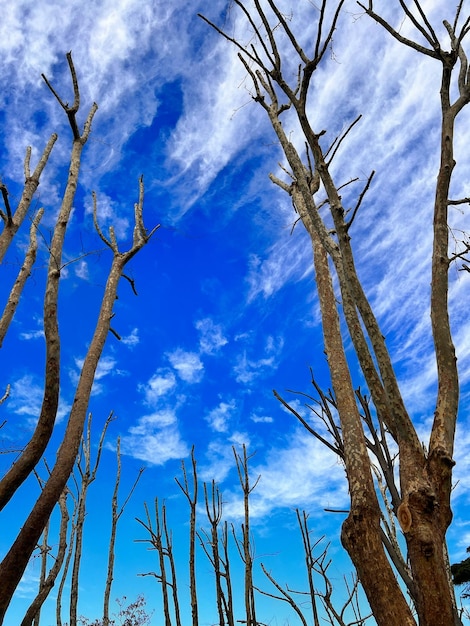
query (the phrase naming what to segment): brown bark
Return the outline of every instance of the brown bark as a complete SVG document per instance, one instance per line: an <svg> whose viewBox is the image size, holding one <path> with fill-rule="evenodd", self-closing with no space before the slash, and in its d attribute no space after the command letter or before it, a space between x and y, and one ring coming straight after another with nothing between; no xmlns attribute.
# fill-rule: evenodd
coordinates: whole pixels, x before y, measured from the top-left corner
<svg viewBox="0 0 470 626"><path fill-rule="evenodd" d="M325 347L343 434L344 457L351 501L351 511L343 524L341 539L352 559L374 615L380 616L384 624L411 625L415 623L407 603L402 594L383 547L380 528L381 520L380 511L371 474L370 462L361 421L342 341L335 296L328 264L328 257L315 231L311 231L314 253L315 274L322 315Z"/></svg>
<svg viewBox="0 0 470 626"><path fill-rule="evenodd" d="M63 563L67 546L67 529L69 521L69 517L66 500L67 496L67 488L59 499L59 505L61 516L61 520L59 532L59 547L52 566L47 575L40 586L39 592L27 610L25 616L21 622L21 626L30 626L39 615L40 609L47 598L55 583Z"/></svg>
<svg viewBox="0 0 470 626"><path fill-rule="evenodd" d="M144 228L142 218L143 196L143 180L140 184L139 202L135 207L135 227L132 247L126 252L120 253L114 236L108 241L100 231L100 235L113 252L114 256L106 284L95 331L82 367L64 437L58 451L56 462L42 492L12 546L0 564L0 578L2 582L0 589L0 623L2 623L7 608L46 522L66 484L71 473L80 444L95 373L108 335L120 278L126 264L148 241L155 229L148 234Z"/></svg>
<svg viewBox="0 0 470 626"><path fill-rule="evenodd" d="M453 23L443 22L449 34L451 52L444 50L419 2L414 3L415 13L400 1L401 9L424 44L405 37L374 11L372 0L361 8L402 44L442 63L441 106L442 113L441 156L434 207L434 243L431 265L431 319L438 373L438 388L434 421L427 455L421 444L403 401L385 340L357 274L349 231L372 177L360 195L352 216L348 217L329 167L345 135L327 152L329 160L325 158L321 145L323 132L316 133L306 112L312 77L330 43L342 2L337 3L328 28L326 2L321 3L313 55L309 57L302 48L274 0L268 0L266 10L255 0L252 15L240 0L234 0L247 19L258 43L246 47L203 18L239 50L239 57L254 84L253 98L267 113L288 163L290 184L271 176L272 180L291 195L295 207L312 240L316 278L322 316L325 346L341 429L333 431L334 443L328 445L344 459L351 498L351 510L343 526L342 541L351 556L379 624L413 624L414 619L383 550L385 545L412 595L420 626L459 624L452 584L449 578L445 534L451 520L450 498L453 450L459 393L459 383L448 309L449 232L448 219L449 189L454 166L453 153L454 120L470 99L470 85L467 59L461 43L469 31L469 19L457 30L462 4L458 5ZM340 326L331 273L334 269L340 290L342 314L365 379L382 433L381 444L374 437L367 443L363 424L372 425L371 419L361 421L341 338ZM411 576L401 555L392 555L399 545L384 530L366 448L376 453L389 488L394 512L405 535ZM305 163L286 135L280 117L287 109L293 109L304 135L307 152ZM296 84L290 85L283 73L283 59L277 42L280 31L300 63ZM385 432L390 433L399 448L400 490L394 486L393 464L389 454L382 454L387 445ZM314 196L320 191L324 194L323 211L327 210L335 228L330 230L316 206ZM452 74L458 62L460 66L457 79L458 97L451 103Z"/></svg>
<svg viewBox="0 0 470 626"><path fill-rule="evenodd" d="M4 229L0 235L0 262L2 261L16 233L25 219L31 204L32 199L40 182L40 177L46 165L53 147L58 137L54 132L50 138L32 175L30 169L31 147L27 148L24 164L25 182L21 198L10 220L2 211L1 216L4 222ZM2 187L6 190L5 184Z"/></svg>
<svg viewBox="0 0 470 626"><path fill-rule="evenodd" d="M0 319L0 348L1 348L7 331L12 321L18 305L19 301L27 280L31 273L32 268L36 260L37 252L37 235L36 231L45 210L40 209L32 221L30 229L30 242L25 257L24 261L9 295L4 311Z"/></svg>
<svg viewBox="0 0 470 626"><path fill-rule="evenodd" d="M72 209L80 170L81 154L90 133L92 121L98 105L94 104L89 113L81 136L74 138L71 154L69 172L60 210L54 228L50 251L46 288L45 289L43 318L46 347L46 354L44 382L44 393L40 415L33 435L19 457L0 482L0 510L4 508L15 492L29 475L42 456L52 435L58 408L60 380L60 339L58 321L58 300L64 240ZM70 56L69 62L74 83L77 79ZM74 116L78 110L78 103L75 109L66 107L67 112L73 111ZM43 167L47 160L45 157Z"/></svg>

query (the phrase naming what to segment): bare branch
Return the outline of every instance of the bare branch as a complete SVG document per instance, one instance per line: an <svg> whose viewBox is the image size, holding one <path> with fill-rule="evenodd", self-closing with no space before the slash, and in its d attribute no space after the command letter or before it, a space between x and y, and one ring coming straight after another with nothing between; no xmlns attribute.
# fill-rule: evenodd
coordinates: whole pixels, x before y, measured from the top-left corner
<svg viewBox="0 0 470 626"><path fill-rule="evenodd" d="M325 154L325 159L329 155L330 151L334 148L333 152L329 160L326 162L329 167L331 163L339 149L342 143L346 137L355 125L359 122L363 115L361 114L357 116L357 117L340 136L335 139L328 150L327 150Z"/></svg>
<svg viewBox="0 0 470 626"><path fill-rule="evenodd" d="M0 320L0 348L3 344L3 341L12 321L18 305L27 280L31 273L32 268L36 260L37 252L37 241L36 232L40 221L45 210L41 208L32 221L29 235L30 239L27 251L25 255L24 261L20 269L14 284L11 290L4 310Z"/></svg>
<svg viewBox="0 0 470 626"><path fill-rule="evenodd" d="M365 7L361 2L356 2L365 12L368 15L387 30L397 41L421 53L431 57L439 59L441 57L433 46L431 50L419 44L418 43L403 36L397 31L384 19L373 11L370 2L369 7ZM427 33L426 39L429 41L429 36Z"/></svg>
<svg viewBox="0 0 470 626"><path fill-rule="evenodd" d="M354 221L355 218L364 198L364 197L368 190L376 171L372 171L359 197L350 219L346 225L346 229L349 230Z"/></svg>

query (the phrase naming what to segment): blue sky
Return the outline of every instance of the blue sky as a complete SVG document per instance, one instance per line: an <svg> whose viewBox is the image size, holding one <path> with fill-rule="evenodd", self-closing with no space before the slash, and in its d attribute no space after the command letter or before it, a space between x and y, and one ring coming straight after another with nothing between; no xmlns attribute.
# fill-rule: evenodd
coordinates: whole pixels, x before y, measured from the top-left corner
<svg viewBox="0 0 470 626"><path fill-rule="evenodd" d="M138 298L123 280L113 322L123 341L109 337L98 373L90 406L96 438L110 410L115 412L97 481L91 488L79 613L98 617L104 583L116 437L122 437L124 495L142 465L147 468L121 522L113 597L144 593L151 608L159 609L159 590L154 580L136 575L156 569L155 555L133 540L143 537L136 520L156 496L167 500L169 521L178 539L181 588L185 586L187 506L173 479L194 443L201 480L217 479L224 493L227 516L238 524L241 509L232 446L248 445L254 476L262 475L251 502L257 549L281 581L304 586L298 575L302 557L293 509L308 509L316 536L330 533L338 580L350 568L337 543L339 516L324 514L324 508L347 508L347 489L338 460L300 428L272 397L276 388L307 416L301 401L284 390L310 391L310 366L320 382L328 387L313 278L310 243L295 219L290 200L269 182L268 173L279 173L280 154L262 110L251 100L249 83L233 49L196 17L200 11L247 42L250 36L236 11L225 12L228 2L119 1L69 2L18 0L3 8L0 24L0 175L9 188L12 205L21 191L25 147L31 144L35 160L53 131L60 135L32 206L46 208L41 234L47 242L63 188L71 139L65 116L40 78L43 72L65 98L72 97L65 55L71 49L82 92L81 123L94 100L99 106L83 159L81 179L66 248L67 267L61 287L62 382L60 420L47 456L52 462L93 326L110 258L92 228L91 191L96 190L101 225L114 225L119 238L128 238L140 174L145 175L145 224L162 224L150 244L133 260L127 272L135 280ZM398 45L366 17L359 18L357 4L347 1L329 54L317 75L311 113L317 130L325 128L329 142L361 112L364 117L347 138L333 168L339 180L366 179L373 168L377 173L352 233L361 276L388 340L408 407L425 442L434 409L435 372L429 317L429 292L433 186L437 172L439 125L439 65ZM46 259L44 244L2 351L3 386L11 382L11 397L2 407L0 442L2 450L18 449L30 434L41 400L43 349L40 311ZM468 405L470 362L467 274L451 271L451 309L462 382L462 401L456 453L455 519L449 534L452 560L459 560L470 543L467 482L470 446ZM31 480L3 513L0 552L6 551L38 490ZM469 196L468 115L465 111L457 125L454 197ZM33 597L39 566L31 561L5 623L14 626ZM315 11L311 2L281 3L287 13L293 8L292 26L301 25L301 40L309 42ZM5 297L26 241L26 228L4 266L0 293ZM445 0L422 3L437 31L444 38L443 18L450 18ZM453 232L469 229L467 209L458 207L451 214ZM282 624L285 608L270 605L262 621ZM44 624L54 623L54 590L44 612ZM201 600L207 625L215 619L215 605ZM294 144L303 142L294 121L286 117ZM402 23L392 3L384 9L393 24ZM201 580L213 584L201 552ZM342 196L353 204L358 188L346 187ZM0 467L3 472L15 454L1 454Z"/></svg>

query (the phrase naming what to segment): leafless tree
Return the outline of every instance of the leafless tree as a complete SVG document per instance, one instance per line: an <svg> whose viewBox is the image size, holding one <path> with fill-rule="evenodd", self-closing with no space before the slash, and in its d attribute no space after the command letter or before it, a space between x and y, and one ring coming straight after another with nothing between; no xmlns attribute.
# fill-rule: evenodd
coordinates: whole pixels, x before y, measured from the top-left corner
<svg viewBox="0 0 470 626"><path fill-rule="evenodd" d="M416 39L408 38L375 11L374 3L360 4L361 10L401 44L435 61L441 69L440 103L441 107L440 163L435 190L431 268L431 323L437 366L437 390L434 419L429 442L424 448L402 397L384 335L360 281L351 244L351 228L374 174L370 175L351 212L343 205L339 182L335 180L331 165L348 131L327 147L323 130L314 129L308 111L314 109L317 90L323 88L314 76L329 50L344 2L312 4L312 20L318 26L309 51L302 48L291 24L274 0L246 2L233 0L248 24L253 37L248 45L203 18L238 49L238 56L253 84L253 97L267 115L286 159L287 182L271 174L271 180L288 194L311 239L325 348L340 428L338 445L344 461L350 493L350 509L342 527L341 540L352 559L378 624L436 626L460 623L447 558L446 533L452 518L450 502L455 430L459 397L459 383L455 352L450 325L448 299L449 269L453 260L467 260L469 248L466 238L456 254L449 253L448 205L468 203L468 198L450 200L449 190L455 165L453 153L455 119L470 101L470 76L463 44L470 28L470 18L462 16L463 1L459 2L452 18L443 22L448 34L447 42L440 41L420 2L399 0L400 9L415 31ZM411 609L390 561L390 551L383 523L384 518L369 456L370 446L378 443L365 435L364 404L355 392L341 329L341 319L345 322L370 395L370 406L379 423L379 440L386 433L398 450L396 465L399 476L399 489L391 491L391 506L406 541L406 567L399 566L399 575L404 573L416 613ZM287 110L295 115L305 138L305 153L297 151L281 121ZM285 53L296 59L299 68L295 79L285 71ZM290 45L290 52L281 51L281 43Z"/></svg>
<svg viewBox="0 0 470 626"><path fill-rule="evenodd" d="M233 594L230 568L229 549L228 545L229 537L227 520L223 521L223 506L222 495L217 485L213 479L210 492L205 482L203 486L207 519L210 525L210 532L203 529L198 533L200 544L211 564L215 577L215 593L220 626L234 626Z"/></svg>
<svg viewBox="0 0 470 626"><path fill-rule="evenodd" d="M184 461L182 463L183 483L177 477L175 479L178 485L186 497L190 507L190 522L189 545L189 566L190 586L191 606L192 620L193 626L198 626L198 611L197 588L196 561L196 518L198 494L197 466L193 447L191 453L192 475L192 489L191 487Z"/></svg>
<svg viewBox="0 0 470 626"><path fill-rule="evenodd" d="M42 542L39 546L41 558L41 572L38 593L28 608L22 621L20 626L39 626L40 620L40 611L42 606L46 600L56 581L63 564L67 546L67 530L69 522L69 515L67 507L67 502L68 488L66 487L60 497L58 504L60 512L60 523L57 553L53 557L53 564L47 573L48 561L51 555L51 547L48 542L49 521L44 530Z"/></svg>
<svg viewBox="0 0 470 626"><path fill-rule="evenodd" d="M118 437L116 449L117 467L115 485L112 498L111 507L112 511L111 518L111 530L108 551L108 563L103 604L103 626L109 626L110 622L109 611L110 596L114 575L115 549L118 523L123 514L125 509L135 490L145 468L140 468L136 478L122 504L120 506L118 499L121 475L121 462L120 439Z"/></svg>
<svg viewBox="0 0 470 626"><path fill-rule="evenodd" d="M90 413L87 421L86 434L83 435L79 454L76 461L76 466L79 477L79 483L80 487L77 502L77 513L74 522L75 529L71 579L70 582L70 615L69 622L70 626L77 626L77 616L80 566L83 553L83 545L84 527L86 516L86 506L89 487L95 481L97 472L100 464L104 441L108 427L113 418L113 414L110 413L103 427L100 438L94 464L92 468L91 460L92 436L91 438L92 413Z"/></svg>
<svg viewBox="0 0 470 626"><path fill-rule="evenodd" d="M309 611L311 607L314 626L325 622L335 626L362 626L369 617L362 615L359 599L359 583L356 577L341 590L334 585L328 571L332 560L328 556L328 546L322 545L322 539L312 543L311 537L313 532L309 527L308 516L305 512L296 511L303 546L307 591L294 590L277 582L272 573L261 563L261 571L279 593L271 593L254 581L257 575L254 533L251 528L250 498L260 479L251 481L249 471L249 461L252 457L243 445L241 452L233 449L242 495L240 503L242 521L240 525L230 522L224 514L223 496L215 481L203 484L206 514L209 530L202 528L197 533L199 544L207 558L215 581L215 602L219 626L234 626L239 623L263 626L257 615L255 598L259 594L286 603L304 626L309 623ZM155 501L155 523L151 520L147 506L145 520L136 520L147 530L148 538L139 541L150 544L158 553L159 571L145 574L154 576L161 586L165 626L172 626L174 613L176 626L181 626L179 614L179 595L174 564L173 546L167 524L167 508ZM243 565L242 581L232 577L232 567L238 559ZM207 587L199 580L198 588L204 587L204 600L208 600ZM239 602L242 613L241 619L237 619L235 613ZM196 468L193 449L192 459ZM171 563L171 573L167 570ZM171 588L173 598L169 597ZM197 481L197 472L193 475Z"/></svg>
<svg viewBox="0 0 470 626"><path fill-rule="evenodd" d="M0 624L2 623L13 594L54 508L63 493L73 469L82 436L95 373L109 332L118 285L126 265L145 245L158 227L147 233L142 220L144 187L142 177L139 182L139 198L134 209L134 231L132 244L128 250L121 251L112 226L107 237L101 231L98 220L97 197L93 195L94 223L99 236L113 255L94 332L83 364L62 442L59 447L55 463L45 484L13 543L0 563ZM46 349L43 402L37 424L30 440L0 482L0 510L4 508L36 466L51 438L58 410L60 379L60 351L61 343L58 322L58 301L61 273L64 266L63 259L65 237L69 223L79 176L82 151L88 140L97 105L92 105L81 131L77 119L80 107L80 94L77 76L71 54L67 53L67 59L72 81L74 98L71 105L63 101L45 76L44 80L66 114L73 136L68 177L49 247L49 260L44 298L43 318ZM27 150L25 162L25 185L21 199L15 211L10 208L7 187L2 182L1 189L6 210L0 213L4 228L0 236L0 254L3 256L27 214L33 194L39 183L39 179L57 137L53 135L47 145L33 174L29 171L31 150ZM18 298L34 260L35 248L35 232L41 213L33 218L29 248L23 265L5 308L0 327L11 321ZM0 337L5 336L3 327Z"/></svg>
<svg viewBox="0 0 470 626"><path fill-rule="evenodd" d="M159 564L159 573L151 572L140 574L143 576L153 575L161 585L165 626L172 626L169 589L171 589L171 599L173 606L176 626L181 626L180 609L176 572L171 534L168 529L166 515L166 507L164 503L160 509L158 499L155 500L155 526L153 523L147 505L145 505L146 520L136 519L145 528L149 535L149 537L143 540L137 540L140 542L150 543L153 549L157 551ZM167 562L169 562L170 570L169 576L167 569Z"/></svg>
<svg viewBox="0 0 470 626"><path fill-rule="evenodd" d="M233 448L237 469L239 479L243 494L244 518L242 525L242 539L237 539L234 533L240 555L245 567L245 575L244 588L246 619L247 626L257 626L255 597L253 579L253 561L254 557L250 526L250 508L249 503L251 494L256 487L259 481L259 476L251 484L249 470L249 456L245 445L242 446L242 456Z"/></svg>

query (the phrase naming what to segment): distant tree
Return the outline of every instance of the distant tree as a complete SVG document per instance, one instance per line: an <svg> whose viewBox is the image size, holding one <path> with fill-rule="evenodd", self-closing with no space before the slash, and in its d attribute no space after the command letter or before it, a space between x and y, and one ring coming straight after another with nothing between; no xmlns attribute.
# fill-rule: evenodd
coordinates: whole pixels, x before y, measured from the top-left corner
<svg viewBox="0 0 470 626"><path fill-rule="evenodd" d="M135 480L122 503L120 505L118 500L121 475L121 457L120 438L118 438L116 449L116 458L117 462L116 477L111 503L111 529L108 550L108 562L103 603L103 626L107 626L111 623L109 616L109 607L111 590L114 577L115 551L118 523L123 514L126 507L133 494L145 468L141 467ZM141 596L137 599L140 600Z"/></svg>
<svg viewBox="0 0 470 626"><path fill-rule="evenodd" d="M456 118L470 102L470 75L463 45L470 28L470 17L462 15L463 0L459 2L450 21L443 21L448 34L447 42L440 41L419 0L398 2L403 16L415 30L416 39L410 39L375 11L373 0L358 6L401 45L436 62L441 72L440 102L441 108L440 159L435 190L432 253L429 259L431 274L431 325L437 365L437 389L434 418L429 441L424 448L403 400L385 338L358 275L351 241L353 224L357 223L359 209L375 173L371 172L350 211L344 203L331 165L351 127L328 146L324 130L314 128L316 97L325 87L324 74L316 81L316 73L330 50L344 1L311 3L311 23L318 26L308 50L300 44L303 23L295 34L295 13L287 17L276 0L233 1L245 19L251 37L246 45L230 31L222 29L202 16L207 22L238 49L238 56L252 82L252 96L268 117L284 155L286 181L271 174L271 180L289 195L297 213L312 241L315 272L332 393L320 395L320 416L329 411L335 413L330 427L334 448L344 461L349 488L350 509L342 527L341 539L355 566L378 625L385 626L445 626L460 624L447 556L446 533L453 515L450 506L455 430L459 400L459 382L448 304L449 269L454 261L468 261L469 241L465 235L454 253L449 252L448 205L469 204L469 198L452 199L448 196L454 170L454 130ZM394 519L398 520L406 545L406 555L397 557L398 542L393 543L385 526L384 509L379 500L380 485L375 481L370 455L371 445L382 456L386 496ZM344 322L368 389L368 396L355 391L340 322ZM289 110L303 134L305 149L294 147L288 130L292 122L284 118ZM398 457L389 455L389 444L397 447ZM399 475L399 486L395 484L394 467ZM373 219L366 226L373 229Z"/></svg>
<svg viewBox="0 0 470 626"><path fill-rule="evenodd" d="M91 620L81 616L78 620L79 626L105 626L109 623L109 626L150 626L151 622L151 616L146 609L146 601L143 595L139 595L136 600L128 604L125 596L116 600L119 607L118 612L114 614L114 618L105 623L102 619Z"/></svg>
<svg viewBox="0 0 470 626"><path fill-rule="evenodd" d="M87 421L86 432L82 436L81 446L75 464L79 478L79 490L76 507L76 516L74 516L73 543L71 541L71 546L73 555L70 585L70 626L76 626L77 622L77 615L79 591L79 577L83 548L84 527L87 512L86 507L88 492L90 485L95 481L97 472L100 464L105 436L109 425L113 418L113 414L110 413L103 427L98 446L96 457L93 468L91 464L91 454L92 440L91 436L92 414L90 413Z"/></svg>
<svg viewBox="0 0 470 626"><path fill-rule="evenodd" d="M186 470L183 463L183 482L176 480L190 504L189 545L188 573L198 577L196 569L192 570L196 559L196 535L199 540L199 545L209 562L211 572L214 576L214 597L219 626L235 626L238 622L251 626L265 626L257 614L256 595L262 595L272 599L277 611L278 602L286 603L303 626L307 626L311 612L314 626L324 623L334 626L363 626L370 617L362 615L360 597L360 584L356 576L351 583L346 582L342 601L338 599L343 590L339 584L333 584L328 572L331 562L323 538L312 543L312 531L309 527L308 514L296 510L303 546L307 590L293 590L287 585L280 584L261 561L260 568L255 566L256 554L254 532L251 527L250 498L260 479L250 480L249 463L251 456L243 445L241 454L233 447L234 457L242 494L242 521L239 526L224 517L223 495L215 481L203 484L205 507L209 531L203 527L196 534L192 535L193 506L197 504L197 464L192 450L193 486L189 488ZM148 543L157 552L158 570L140 575L154 577L161 587L164 622L165 626L181 626L181 609L187 598L182 598L177 578L172 534L167 521L167 508L155 499L154 521L145 504L145 519L136 519L149 535L137 542ZM189 603L192 610L199 589L203 588L205 605L209 600L208 588L199 579L196 587L189 586ZM276 588L277 592L268 592L255 580L260 578ZM232 570L239 571L237 560L242 562L241 574L232 574ZM197 626L201 623L198 617L193 623ZM288 541L284 545L291 552ZM242 614L237 620L237 610Z"/></svg>
<svg viewBox="0 0 470 626"><path fill-rule="evenodd" d="M451 565L451 570L454 584L459 585L470 582L470 557L469 557L456 564ZM466 552L470 552L470 547L468 547Z"/></svg>
<svg viewBox="0 0 470 626"><path fill-rule="evenodd" d="M142 216L144 191L143 178L139 183L139 198L134 209L134 224L132 244L127 251L121 251L112 226L107 237L99 228L97 198L93 194L94 224L101 241L112 251L112 259L94 332L80 374L63 438L57 451L56 460L38 497L17 536L0 563L0 625L3 621L11 599L52 512L62 495L73 469L82 437L94 377L109 331L117 335L110 325L119 282L126 265L150 239L158 226L148 233L145 229ZM80 107L80 91L71 53L67 57L73 88L73 105L64 102L44 75L44 80L66 114L72 133L72 143L68 177L49 246L49 257L44 295L43 316L46 356L44 372L44 394L40 414L33 434L21 453L0 481L0 511L8 504L15 493L32 473L51 439L58 411L61 362L61 338L59 330L58 302L62 271L67 263L63 262L65 239L70 221L80 170L82 152L88 140L97 105L92 105L81 131L77 119ZM5 209L0 212L3 228L0 234L0 259L3 258L29 212L31 201L57 137L54 133L49 141L33 173L30 169L31 148L27 149L25 164L25 186L20 200L15 210L10 206L7 185L2 181L0 185ZM43 213L42 208L31 220L29 245L24 261L12 288L0 321L0 344L9 327L36 257L37 245L36 231Z"/></svg>

